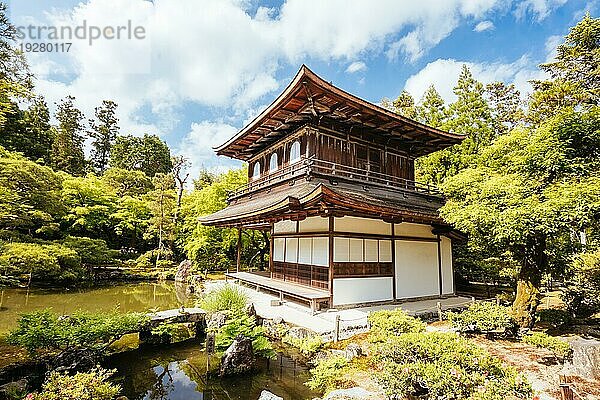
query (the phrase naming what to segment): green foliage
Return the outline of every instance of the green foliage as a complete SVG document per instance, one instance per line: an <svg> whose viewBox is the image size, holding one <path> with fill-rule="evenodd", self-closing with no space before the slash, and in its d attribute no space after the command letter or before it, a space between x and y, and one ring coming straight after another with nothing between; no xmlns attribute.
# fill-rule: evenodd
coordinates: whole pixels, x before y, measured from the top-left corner
<svg viewBox="0 0 600 400"><path fill-rule="evenodd" d="M409 332L424 332L426 324L418 319L409 316L400 308L392 310L382 310L371 313L368 317L368 321L371 327L371 330L376 333L378 332L386 334L397 335Z"/></svg>
<svg viewBox="0 0 600 400"><path fill-rule="evenodd" d="M46 309L22 314L18 322L18 326L7 335L7 343L24 347L31 353L41 350L60 350L76 348L92 348L104 350L113 342L125 334L136 331L143 325L148 322L148 317L141 313L121 313L117 310L104 313L94 313L79 311L64 317L58 315L50 310Z"/></svg>
<svg viewBox="0 0 600 400"><path fill-rule="evenodd" d="M447 113L444 101L433 85L430 85L424 94L420 102L416 107L416 116L417 120L430 126L436 128L441 127L445 122L447 118Z"/></svg>
<svg viewBox="0 0 600 400"><path fill-rule="evenodd" d="M242 310L247 306L249 299L247 294L242 289L237 286L226 284L218 288L209 292L200 302L199 306L203 309L208 312L227 311L238 312Z"/></svg>
<svg viewBox="0 0 600 400"><path fill-rule="evenodd" d="M568 311L560 309L545 309L543 310L538 310L538 318L539 322L544 323L550 324L552 327L557 328L568 325L572 324L573 320L572 316L570 315Z"/></svg>
<svg viewBox="0 0 600 400"><path fill-rule="evenodd" d="M502 306L489 302L478 302L469 305L467 309L461 312L448 312L447 316L453 327L461 331L487 332L497 330L505 330L509 333L516 333L517 326L516 322L511 315L511 308Z"/></svg>
<svg viewBox="0 0 600 400"><path fill-rule="evenodd" d="M116 193L118 197L129 196L139 196L145 194L152 189L152 183L150 178L141 171L132 170L128 170L120 168L108 168L101 177L102 181L108 184Z"/></svg>
<svg viewBox="0 0 600 400"><path fill-rule="evenodd" d="M62 240L62 244L66 247L76 251L84 265L98 266L105 265L110 265L118 262L119 251L115 250L111 250L103 239L93 239L85 237L76 237L70 236Z"/></svg>
<svg viewBox="0 0 600 400"><path fill-rule="evenodd" d="M302 338L286 335L282 338L282 342L289 344L294 347L298 348L303 355L309 357L315 354L324 347L325 343L320 335L316 334Z"/></svg>
<svg viewBox="0 0 600 400"><path fill-rule="evenodd" d="M573 316L586 318L600 311L600 250L578 254L574 259L572 266L572 272L567 281L568 284L563 293L563 299L567 305L567 309Z"/></svg>
<svg viewBox="0 0 600 400"><path fill-rule="evenodd" d="M150 178L159 173L166 174L170 172L172 167L170 150L166 143L161 140L158 136L145 134L143 137L127 136L118 136L114 144L111 148L109 163L110 167L114 167L129 170L136 170L144 172Z"/></svg>
<svg viewBox="0 0 600 400"><path fill-rule="evenodd" d="M241 335L252 340L252 347L255 355L267 358L274 358L276 354L273 349L270 343L266 337L264 328L256 325L256 320L254 316L249 316L243 313L234 313L225 325L218 329L215 338L215 346L220 351L224 351L232 344L236 337Z"/></svg>
<svg viewBox="0 0 600 400"><path fill-rule="evenodd" d="M386 342L379 344L373 353L375 355L374 364L380 368L375 377L387 395L401 398L423 392L426 387L428 399L458 398L478 399L528 398L532 395L531 386L512 368L504 367L501 362L467 340L455 334L435 332L433 333L408 333L397 336L390 336Z"/></svg>
<svg viewBox="0 0 600 400"><path fill-rule="evenodd" d="M559 339L542 332L532 332L527 334L523 335L522 340L523 342L537 347L544 348L549 350L557 357L563 360L570 357L573 351L569 343L565 341Z"/></svg>
<svg viewBox="0 0 600 400"><path fill-rule="evenodd" d="M84 125L83 119L84 115L74 104L75 98L71 96L67 96L58 105L56 116L58 122L58 126L54 134L51 159L53 168L57 170L66 172L72 175L84 175L86 164L83 147L84 141L83 133Z"/></svg>
<svg viewBox="0 0 600 400"><path fill-rule="evenodd" d="M96 120L90 120L90 130L88 133L89 137L93 139L91 157L91 163L94 169L101 174L107 169L110 152L119 131L118 123L118 119L115 114L116 112L117 104L110 100L103 100L101 107L96 107L95 112Z"/></svg>
<svg viewBox="0 0 600 400"><path fill-rule="evenodd" d="M81 264L81 258L76 251L68 247L58 244L14 243L4 243L0 249L0 266L11 275L31 274L34 281L55 281L64 283L78 281L86 276L86 271Z"/></svg>
<svg viewBox="0 0 600 400"><path fill-rule="evenodd" d="M43 384L41 392L31 394L26 397L27 400L55 400L64 399L95 400L114 400L121 390L121 387L117 384L109 382L109 378L116 371L99 368L84 373L80 372L72 376L58 372L52 372Z"/></svg>
<svg viewBox="0 0 600 400"><path fill-rule="evenodd" d="M316 362L316 366L310 370L311 378L306 383L307 386L313 390L317 390L326 393L343 385L346 380L345 377L347 370L348 361L345 357L338 355L333 356L322 359Z"/></svg>

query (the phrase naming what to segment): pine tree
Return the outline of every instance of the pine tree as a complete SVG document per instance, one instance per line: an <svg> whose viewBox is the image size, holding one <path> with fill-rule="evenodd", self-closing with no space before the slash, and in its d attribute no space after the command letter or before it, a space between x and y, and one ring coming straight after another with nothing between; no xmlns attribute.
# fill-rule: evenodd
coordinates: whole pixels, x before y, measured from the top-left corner
<svg viewBox="0 0 600 400"><path fill-rule="evenodd" d="M432 84L424 94L419 105L416 106L416 119L419 121L432 127L439 128L445 123L447 117L445 104L443 99Z"/></svg>
<svg viewBox="0 0 600 400"><path fill-rule="evenodd" d="M507 85L502 82L494 82L487 85L485 91L486 98L489 104L494 132L494 136L505 134L517 126L519 122L523 121L524 117L524 113L521 106L522 102L520 96L520 92L515 88L514 84Z"/></svg>
<svg viewBox="0 0 600 400"><path fill-rule="evenodd" d="M90 129L88 132L89 137L93 139L92 145L91 160L92 167L102 175L107 168L109 160L110 152L119 132L118 119L115 114L117 104L110 100L104 100L101 107L96 107L95 112L96 120L89 120Z"/></svg>
<svg viewBox="0 0 600 400"><path fill-rule="evenodd" d="M56 130L52 147L52 164L54 169L64 171L74 175L83 175L85 172L85 160L83 148L84 139L82 132L84 127L83 122L83 113L74 106L75 97L68 96L58 104L56 116L58 123Z"/></svg>
<svg viewBox="0 0 600 400"><path fill-rule="evenodd" d="M408 118L414 119L416 116L415 102L412 96L405 90L403 90L396 100L393 101L393 105L396 113L397 113Z"/></svg>
<svg viewBox="0 0 600 400"><path fill-rule="evenodd" d="M51 153L54 133L50 124L50 114L48 106L43 96L37 96L33 101L29 108L24 112L23 119L23 126L25 131L25 135L29 138L29 145L24 149L23 153L29 158L35 161L41 160L48 165L51 161Z"/></svg>

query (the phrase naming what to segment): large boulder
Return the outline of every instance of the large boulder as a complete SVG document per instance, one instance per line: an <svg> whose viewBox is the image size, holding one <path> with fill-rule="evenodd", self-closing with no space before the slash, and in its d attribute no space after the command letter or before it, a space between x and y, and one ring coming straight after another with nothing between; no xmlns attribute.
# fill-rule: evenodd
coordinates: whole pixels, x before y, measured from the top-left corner
<svg viewBox="0 0 600 400"><path fill-rule="evenodd" d="M252 340L241 335L238 335L222 356L220 370L220 376L227 376L246 373L252 370L255 363L255 359L252 346Z"/></svg>
<svg viewBox="0 0 600 400"><path fill-rule="evenodd" d="M281 318L277 318L275 319L266 319L262 321L262 325L265 330L265 334L268 338L279 340L289 332L289 326L285 324Z"/></svg>
<svg viewBox="0 0 600 400"><path fill-rule="evenodd" d="M190 276L192 268L192 262L189 260L183 260L179 265L177 271L175 275L175 281L178 282L187 282L189 276Z"/></svg>
<svg viewBox="0 0 600 400"><path fill-rule="evenodd" d="M266 390L263 390L260 395L258 399L259 400L283 400L283 398L276 395Z"/></svg>
<svg viewBox="0 0 600 400"><path fill-rule="evenodd" d="M98 365L102 359L102 354L99 350L82 348L80 349L71 349L63 351L57 355L47 359L48 370L47 374L53 371L71 373L88 371Z"/></svg>
<svg viewBox="0 0 600 400"><path fill-rule="evenodd" d="M578 375L587 379L594 380L600 380L600 341L593 339L589 339L577 337L569 342L573 350L573 353L571 358L565 362L563 369L562 374L567 375Z"/></svg>

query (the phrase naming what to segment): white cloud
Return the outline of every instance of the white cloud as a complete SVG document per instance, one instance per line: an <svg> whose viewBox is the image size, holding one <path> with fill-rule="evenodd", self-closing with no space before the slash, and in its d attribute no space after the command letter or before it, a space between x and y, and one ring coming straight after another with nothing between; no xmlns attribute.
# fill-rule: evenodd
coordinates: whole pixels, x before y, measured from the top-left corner
<svg viewBox="0 0 600 400"><path fill-rule="evenodd" d="M522 0L516 7L515 12L515 16L519 19L524 19L527 15L531 15L535 20L539 22L543 20L554 10L565 4L568 0Z"/></svg>
<svg viewBox="0 0 600 400"><path fill-rule="evenodd" d="M216 157L214 153L213 147L221 144L230 138L237 132L237 128L225 123L212 121L202 121L197 123L192 123L190 130L175 149L176 153L182 155L190 160L192 164L190 175L193 178L197 177L200 170L205 168L215 172L222 172L230 168L240 166L241 162L236 161L223 157Z"/></svg>
<svg viewBox="0 0 600 400"><path fill-rule="evenodd" d="M513 83L523 96L531 91L531 86L528 81L534 79L538 79L544 74L537 69L532 69L530 60L525 56L511 63L478 63L448 59L439 59L428 64L420 71L409 78L406 82L405 88L418 102L432 83L446 102L453 102L456 98L453 92L453 88L456 84L463 65L467 65L475 78L485 84L495 81L502 81L508 83Z"/></svg>
<svg viewBox="0 0 600 400"><path fill-rule="evenodd" d="M350 64L344 72L353 74L351 73L363 72L367 70L367 67L365 63L361 61L355 61Z"/></svg>
<svg viewBox="0 0 600 400"><path fill-rule="evenodd" d="M495 26L493 22L489 20L485 20L480 22L475 26L473 30L476 32L481 32L495 29Z"/></svg>
<svg viewBox="0 0 600 400"><path fill-rule="evenodd" d="M564 37L560 35L552 35L547 38L545 42L545 48L547 55L545 62L550 62L554 60L557 54L557 46L563 42L564 41Z"/></svg>

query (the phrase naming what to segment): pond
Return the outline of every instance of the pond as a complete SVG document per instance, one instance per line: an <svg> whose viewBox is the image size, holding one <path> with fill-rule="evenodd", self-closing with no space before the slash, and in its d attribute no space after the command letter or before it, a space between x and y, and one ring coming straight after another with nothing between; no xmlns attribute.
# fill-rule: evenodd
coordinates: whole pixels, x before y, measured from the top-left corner
<svg viewBox="0 0 600 400"><path fill-rule="evenodd" d="M258 371L251 375L223 379L206 377L206 359L201 340L191 340L168 346L148 346L114 355L106 360L105 367L117 369L114 379L122 385L124 394L130 399L249 399L256 400L264 388L286 399L303 399L317 397L303 384L308 378L307 367L279 351L276 361L261 360ZM51 307L55 312L67 314L76 310L97 311L107 311L118 307L123 311L138 311L163 310L194 305L195 299L187 295L185 286L167 282L154 283L143 282L139 283L118 284L88 289L55 290L51 289L6 289L0 292L0 335L15 327L19 313ZM0 355L11 358L11 348L0 345Z"/></svg>

